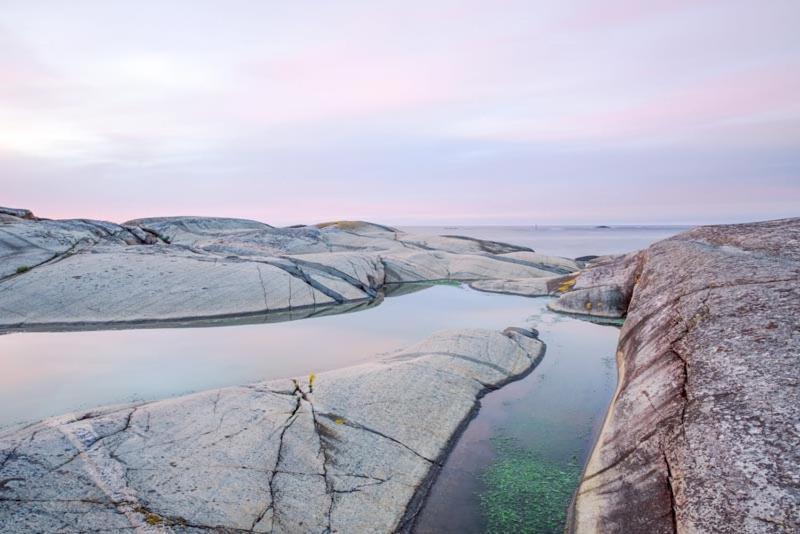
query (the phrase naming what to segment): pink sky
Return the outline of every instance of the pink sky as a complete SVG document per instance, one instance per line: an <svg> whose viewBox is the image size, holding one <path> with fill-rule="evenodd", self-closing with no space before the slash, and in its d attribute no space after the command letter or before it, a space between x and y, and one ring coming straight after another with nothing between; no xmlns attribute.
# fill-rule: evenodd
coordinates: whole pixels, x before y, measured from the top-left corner
<svg viewBox="0 0 800 534"><path fill-rule="evenodd" d="M549 1L457 2L229 2L192 1L119 3L10 0L0 11L0 204L28 208L47 217L87 217L117 220L168 214L197 214L251 217L278 225L356 217L397 224L722 222L800 215L800 4L794 0L756 1L558 2Z"/></svg>

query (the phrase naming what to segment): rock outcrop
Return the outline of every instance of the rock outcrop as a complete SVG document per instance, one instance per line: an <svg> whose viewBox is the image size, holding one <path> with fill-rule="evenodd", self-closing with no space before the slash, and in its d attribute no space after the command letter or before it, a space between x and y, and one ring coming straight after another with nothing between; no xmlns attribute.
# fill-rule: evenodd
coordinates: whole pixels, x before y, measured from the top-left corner
<svg viewBox="0 0 800 534"><path fill-rule="evenodd" d="M573 532L631 533L714 532L800 532L800 395L797 372L800 367L800 218L760 223L698 228L658 243L639 253L601 261L578 275L574 284L552 307L558 310L587 315L626 316L618 351L619 387L575 498L569 528Z"/></svg>
<svg viewBox="0 0 800 534"><path fill-rule="evenodd" d="M418 344L368 364L296 380L281 380L223 389L149 403L105 408L55 418L0 433L0 532L101 532L129 530L140 532L389 532L408 528L453 439L471 415L481 394L530 371L542 355L545 347L529 330L509 329L504 332L465 330L438 333Z"/></svg>
<svg viewBox="0 0 800 534"><path fill-rule="evenodd" d="M344 221L313 226L277 228L251 220L198 217L170 217L132 220L120 225L102 221L36 219L30 212L3 208L0 220L0 332L47 328L71 328L207 320L281 312L374 300L387 285L406 282L449 280L465 281L554 277L578 270L573 260L540 255L523 247L459 237L419 236L372 223Z"/></svg>

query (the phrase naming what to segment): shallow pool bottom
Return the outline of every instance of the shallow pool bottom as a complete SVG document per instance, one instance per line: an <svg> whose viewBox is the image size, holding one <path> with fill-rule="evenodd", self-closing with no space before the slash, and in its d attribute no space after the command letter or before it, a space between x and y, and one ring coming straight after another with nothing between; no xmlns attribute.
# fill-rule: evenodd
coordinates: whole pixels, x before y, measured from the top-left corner
<svg viewBox="0 0 800 534"><path fill-rule="evenodd" d="M614 357L619 331L615 327L590 323L548 311L546 298L530 299L531 311L527 325L538 329L547 349L543 360L531 374L485 396L478 412L454 446L430 492L413 530L418 533L457 532L461 533L562 532L570 500L579 482L582 469L594 443L616 386L616 366Z"/></svg>

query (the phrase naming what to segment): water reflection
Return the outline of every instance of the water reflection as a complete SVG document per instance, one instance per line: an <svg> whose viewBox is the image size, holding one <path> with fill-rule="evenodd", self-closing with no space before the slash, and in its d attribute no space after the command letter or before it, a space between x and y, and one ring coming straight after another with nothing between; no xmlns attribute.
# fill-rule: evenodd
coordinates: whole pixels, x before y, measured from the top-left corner
<svg viewBox="0 0 800 534"><path fill-rule="evenodd" d="M255 312L239 314L227 314L195 318L185 318L106 322L101 323L91 322L72 323L22 324L6 329L0 328L0 335L7 333L38 332L61 332L140 329L193 328L278 323L331 315L338 315L360 311L379 305L385 296L380 293L376 298L337 304L324 304L295 307L291 309L266 312Z"/></svg>
<svg viewBox="0 0 800 534"><path fill-rule="evenodd" d="M257 316L173 323L168 326L206 326L194 328L164 328L164 324L142 324L133 329L119 330L14 333L0 337L0 426L26 421L105 404L161 398L199 390L317 372L366 362L376 354L393 350L418 341L437 330L467 327L500 329L510 326L524 326L532 308L530 299L479 293L465 288L414 284L391 288L387 299L350 306L312 310L272 317ZM264 319L293 319L306 316L309 320L263 324ZM359 312L332 315L334 311Z"/></svg>

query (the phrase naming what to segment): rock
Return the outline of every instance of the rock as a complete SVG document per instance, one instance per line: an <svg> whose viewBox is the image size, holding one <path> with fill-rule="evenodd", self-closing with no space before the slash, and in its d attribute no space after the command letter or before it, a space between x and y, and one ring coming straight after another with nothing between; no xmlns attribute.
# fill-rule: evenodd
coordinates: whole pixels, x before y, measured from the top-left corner
<svg viewBox="0 0 800 534"><path fill-rule="evenodd" d="M598 259L600 257L596 255L585 255L574 259L575 263L582 269L590 265L593 261Z"/></svg>
<svg viewBox="0 0 800 534"><path fill-rule="evenodd" d="M125 245L139 242L136 236L127 229L112 223L82 219L56 221L35 219L31 220L15 218L7 220L0 220L0 282L9 277L43 265L59 261L101 242Z"/></svg>
<svg viewBox="0 0 800 534"><path fill-rule="evenodd" d="M421 343L360 366L324 373L313 379L281 380L218 390L142 404L104 408L57 418L0 433L0 532L89 531L135 529L143 531L198 532L202 530L262 532L391 532L409 527L454 438L474 411L480 395L530 371L544 352L544 345L529 331L511 328L503 333L483 330L462 330L438 333Z"/></svg>
<svg viewBox="0 0 800 534"><path fill-rule="evenodd" d="M349 232L361 234L380 233L389 233L391 234L400 232L397 229L390 227L364 221L332 221L334 222L320 223L313 226L321 229L328 228L333 228Z"/></svg>
<svg viewBox="0 0 800 534"><path fill-rule="evenodd" d="M600 256L594 255L586 255L579 257L575 258L575 262L587 263L598 258Z"/></svg>
<svg viewBox="0 0 800 534"><path fill-rule="evenodd" d="M482 280L469 283L469 286L473 289L486 292L493 293L517 295L531 297L548 296L559 286L553 284L553 280L560 280L559 276L549 278L527 278L511 280Z"/></svg>
<svg viewBox="0 0 800 534"><path fill-rule="evenodd" d="M380 225L359 221L345 221L293 228L277 228L256 221L207 217L168 217L131 220L123 224L86 220L45 221L11 218L0 221L0 332L52 327L78 329L87 327L156 324L221 320L373 300L390 284L423 281L465 281L549 277L578 269L572 260L539 255L521 247L460 237L418 236Z"/></svg>
<svg viewBox="0 0 800 534"><path fill-rule="evenodd" d="M479 251L486 252L493 254L503 254L515 252L534 252L531 248L500 242L495 242L478 239L470 237L454 235L445 235L441 238L460 241L477 247Z"/></svg>
<svg viewBox="0 0 800 534"><path fill-rule="evenodd" d="M30 210L25 209L21 209L9 208L0 206L0 215L6 215L17 218L26 219L33 219L35 218L33 214Z"/></svg>
<svg viewBox="0 0 800 534"><path fill-rule="evenodd" d="M620 375L617 391L575 499L569 526L570 532L682 532L800 532L800 462L798 366L800 362L800 218L750 224L701 227L660 242L637 254L624 256L581 272L572 290L561 297L554 309L593 314L597 309L583 310L582 301L605 302L609 313L627 312L617 355Z"/></svg>
<svg viewBox="0 0 800 534"><path fill-rule="evenodd" d="M558 290L563 293L559 299L550 303L548 307L554 311L605 318L620 318L625 316L634 286L638 279L641 270L642 258L641 253L632 253L627 255L612 257L603 262L593 262L590 269L584 270L578 276L564 280Z"/></svg>

